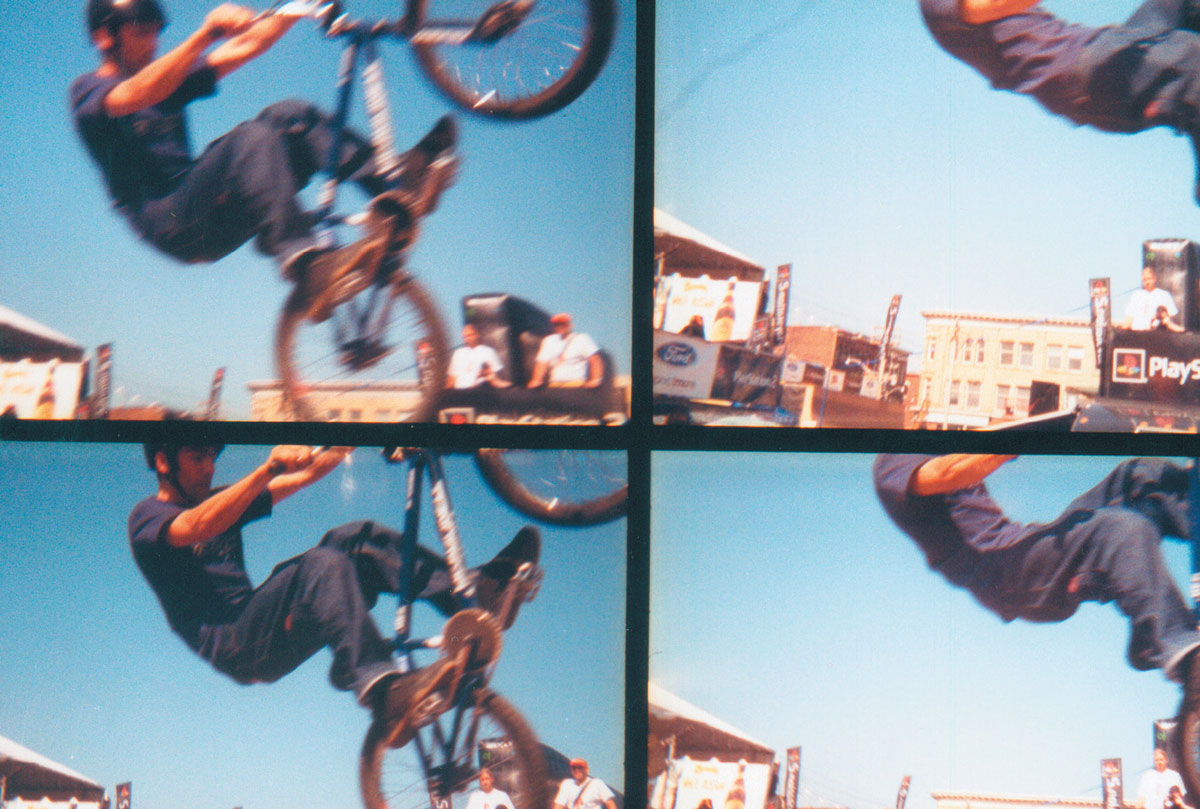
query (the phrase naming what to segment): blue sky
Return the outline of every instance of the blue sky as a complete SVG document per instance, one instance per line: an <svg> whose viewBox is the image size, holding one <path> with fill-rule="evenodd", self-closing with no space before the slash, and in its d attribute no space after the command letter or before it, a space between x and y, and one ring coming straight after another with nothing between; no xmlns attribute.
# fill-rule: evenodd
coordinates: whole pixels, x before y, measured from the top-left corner
<svg viewBox="0 0 1200 809"><path fill-rule="evenodd" d="M226 365L225 417L249 418L247 382L274 378L271 348L277 316L287 291L272 262L247 247L213 265L178 265L141 243L110 206L100 178L74 134L66 101L70 80L98 64L83 27L83 2L48 3L12 0L4 8L22 24L0 32L0 96L11 111L0 131L5 156L0 176L0 303L67 334L89 348L112 341L117 401L159 402L186 409L205 399L214 369ZM577 326L614 354L621 373L629 373L633 110L633 0L618 0L618 28L611 58L591 88L566 110L537 121L513 125L459 116L463 164L458 183L445 196L435 218L427 221L410 265L437 299L455 345L461 325L461 297L500 290L524 297L549 311L573 311ZM190 107L195 150L274 101L296 96L328 108L332 104L339 45L321 38L312 22L302 20L272 51L224 80L218 96ZM451 107L420 74L405 45L396 44L385 53L397 141L406 149ZM162 39L168 48L197 27L212 3L167 2L170 23ZM395 14L399 4L385 0L357 0L346 7L361 16Z"/></svg>
<svg viewBox="0 0 1200 809"><path fill-rule="evenodd" d="M1076 127L1022 96L991 90L986 80L939 48L923 26L916 0L865 5L834 0L764 0L751 4L699 0L656 4L655 205L769 268L793 263L791 323L830 323L868 333L882 326L891 294L903 294L897 338L902 348L919 348L923 339L923 310L948 309L1001 313L1087 316L1087 279L1111 276L1118 312L1139 281L1142 242L1148 238L1200 237L1200 211L1192 201L1193 163L1189 141L1162 128L1134 135L1117 135ZM1121 22L1139 5L1138 0L1047 0L1043 7L1072 21L1096 25Z"/></svg>
<svg viewBox="0 0 1200 809"><path fill-rule="evenodd" d="M128 549L125 524L131 506L154 489L137 445L0 443L0 523L6 527L0 549L0 627L4 627L4 664L0 670L0 733L112 789L131 779L135 809L285 808L359 805L356 758L370 717L349 695L334 691L328 681L329 653L322 652L276 684L243 687L213 671L172 634L151 590L141 578ZM624 780L625 523L586 529L542 528L545 580L537 599L524 607L509 633L492 685L520 709L545 744L591 761L593 773L620 789ZM275 564L315 544L325 530L343 522L371 518L397 526L402 518L403 472L365 448L325 479L281 504L272 517L245 529L246 553L251 578L260 582ZM483 563L502 547L526 521L489 493L468 456L449 456L445 464L468 563ZM230 481L266 458L266 447L229 447L218 463L218 482ZM415 613L419 631L433 633L439 625L432 609L421 604ZM394 601L383 598L375 619L389 627ZM435 548L438 544L430 523L421 534Z"/></svg>
<svg viewBox="0 0 1200 809"><path fill-rule="evenodd" d="M931 809L935 790L1099 798L1101 758L1122 758L1127 799L1152 761L1152 722L1175 715L1180 691L1157 672L1136 672L1124 661L1128 624L1113 605L1086 604L1063 624L1004 623L928 569L916 545L890 522L876 501L871 482L872 454L655 453L652 460L653 494L650 572L650 676L665 688L777 749L801 745L801 805L841 805L863 809L893 806L902 775L911 775L910 809ZM989 489L1011 516L1024 521L1052 520L1073 497L1100 480L1119 459L1098 457L1025 456L989 477ZM1167 540L1162 549L1178 582L1187 580L1187 548Z"/></svg>

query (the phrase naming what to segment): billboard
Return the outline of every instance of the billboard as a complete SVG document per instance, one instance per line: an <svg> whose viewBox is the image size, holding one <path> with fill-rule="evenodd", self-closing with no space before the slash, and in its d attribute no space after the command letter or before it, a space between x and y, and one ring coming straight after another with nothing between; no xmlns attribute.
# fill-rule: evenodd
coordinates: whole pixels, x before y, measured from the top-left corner
<svg viewBox="0 0 1200 809"><path fill-rule="evenodd" d="M670 275L660 279L659 293L662 297L661 319L658 313L658 301L656 301L656 322L660 321L662 330L678 334L697 317L703 322L704 339L713 342L744 342L750 338L757 319L764 284L760 282L698 278Z"/></svg>
<svg viewBox="0 0 1200 809"><path fill-rule="evenodd" d="M766 803L771 766L767 764L750 764L742 762L694 761L685 756L672 761L667 771L658 776L656 787L651 802L652 809L694 809L706 799L714 809L722 809L729 800L744 801L745 809L762 809ZM669 789L665 784L669 778L676 779Z"/></svg>
<svg viewBox="0 0 1200 809"><path fill-rule="evenodd" d="M79 362L61 362L54 360L44 363L22 360L17 362L0 363L0 412L4 417L26 419L72 419L75 415L83 380L85 363Z"/></svg>

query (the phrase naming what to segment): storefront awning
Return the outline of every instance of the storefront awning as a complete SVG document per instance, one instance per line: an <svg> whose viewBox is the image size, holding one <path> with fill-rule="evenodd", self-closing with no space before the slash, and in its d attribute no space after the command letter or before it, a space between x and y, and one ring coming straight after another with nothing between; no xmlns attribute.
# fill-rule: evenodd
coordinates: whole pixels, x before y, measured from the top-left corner
<svg viewBox="0 0 1200 809"><path fill-rule="evenodd" d="M665 768L665 759L673 738L675 757L687 756L692 759L707 760L713 758L723 761L744 760L749 763L771 763L775 757L773 749L731 725L670 693L651 681L648 686L649 722L649 775L652 779Z"/></svg>

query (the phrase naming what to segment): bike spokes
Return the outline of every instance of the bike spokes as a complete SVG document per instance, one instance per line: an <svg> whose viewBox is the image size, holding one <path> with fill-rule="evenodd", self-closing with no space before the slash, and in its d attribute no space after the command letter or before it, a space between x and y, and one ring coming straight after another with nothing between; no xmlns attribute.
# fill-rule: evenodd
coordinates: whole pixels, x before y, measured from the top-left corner
<svg viewBox="0 0 1200 809"><path fill-rule="evenodd" d="M612 37L613 15L611 0L506 0L490 4L474 0L424 0L421 26L413 34L413 44L419 61L436 85L461 107L484 114L519 118L540 116L561 108L580 94L595 77L607 56Z"/></svg>

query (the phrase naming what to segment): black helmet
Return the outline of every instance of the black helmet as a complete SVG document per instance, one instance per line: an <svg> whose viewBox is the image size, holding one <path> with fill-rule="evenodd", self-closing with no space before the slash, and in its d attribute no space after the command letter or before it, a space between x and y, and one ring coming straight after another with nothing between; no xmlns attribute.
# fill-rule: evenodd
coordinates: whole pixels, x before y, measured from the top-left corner
<svg viewBox="0 0 1200 809"><path fill-rule="evenodd" d="M90 34L104 27L114 38L121 25L128 22L153 23L166 26L166 15L157 0L88 0L86 12L88 30Z"/></svg>

